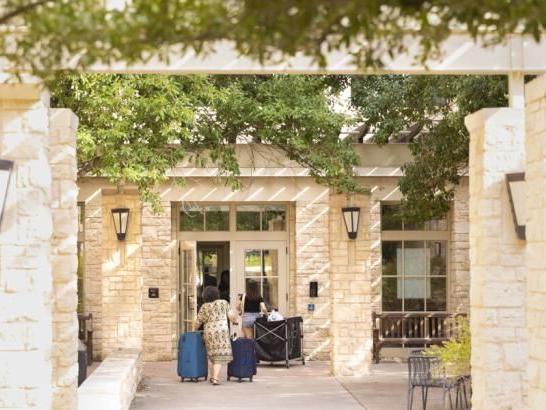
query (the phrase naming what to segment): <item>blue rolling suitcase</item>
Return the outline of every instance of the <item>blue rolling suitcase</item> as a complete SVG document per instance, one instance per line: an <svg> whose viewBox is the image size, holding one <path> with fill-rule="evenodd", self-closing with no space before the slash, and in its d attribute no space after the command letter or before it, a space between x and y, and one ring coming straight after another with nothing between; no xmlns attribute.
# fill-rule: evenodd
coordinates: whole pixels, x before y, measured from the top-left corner
<svg viewBox="0 0 546 410"><path fill-rule="evenodd" d="M177 371L182 383L186 378L197 382L202 376L206 381L208 374L208 365L205 345L202 336L201 332L185 332L180 337L178 347L178 364Z"/></svg>
<svg viewBox="0 0 546 410"><path fill-rule="evenodd" d="M227 373L229 381L231 377L238 378L239 383L244 378L248 378L252 383L253 377L257 372L256 361L256 345L254 339L249 339L239 338L239 339L232 341L233 360L228 365Z"/></svg>

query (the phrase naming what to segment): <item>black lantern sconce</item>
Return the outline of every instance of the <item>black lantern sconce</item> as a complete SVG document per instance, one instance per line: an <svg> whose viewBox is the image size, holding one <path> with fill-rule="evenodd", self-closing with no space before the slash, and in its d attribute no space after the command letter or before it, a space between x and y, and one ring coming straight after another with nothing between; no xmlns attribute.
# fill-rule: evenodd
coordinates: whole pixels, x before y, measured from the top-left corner
<svg viewBox="0 0 546 410"><path fill-rule="evenodd" d="M11 175L13 170L14 162L7 160L0 160L0 227L1 225L3 216L6 202Z"/></svg>
<svg viewBox="0 0 546 410"><path fill-rule="evenodd" d="M510 174L506 174L506 181L507 187L516 233L519 239L526 240L526 234L525 226L526 216L526 206L525 173L512 173Z"/></svg>
<svg viewBox="0 0 546 410"><path fill-rule="evenodd" d="M129 218L129 214L130 210L127 208L116 208L111 210L112 212L117 238L119 241L125 240L127 231Z"/></svg>
<svg viewBox="0 0 546 410"><path fill-rule="evenodd" d="M347 232L349 239L356 239L358 230L359 223L360 207L346 207L341 209L342 211L344 220Z"/></svg>

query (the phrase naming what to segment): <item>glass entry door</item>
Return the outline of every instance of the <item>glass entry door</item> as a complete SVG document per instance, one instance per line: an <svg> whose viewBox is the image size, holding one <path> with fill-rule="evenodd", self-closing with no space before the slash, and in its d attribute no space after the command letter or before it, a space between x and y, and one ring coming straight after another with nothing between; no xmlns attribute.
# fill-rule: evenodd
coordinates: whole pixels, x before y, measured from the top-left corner
<svg viewBox="0 0 546 410"><path fill-rule="evenodd" d="M245 292L246 286L250 281L257 281L265 303L269 310L276 309L286 316L287 294L286 282L287 280L287 245L286 241L237 241L234 246L235 256L235 265L232 275L231 281L234 285L231 290L231 301L239 300L239 295Z"/></svg>
<svg viewBox="0 0 546 410"><path fill-rule="evenodd" d="M196 241L179 241L179 292L178 296L179 300L179 329L180 333L193 330L193 322L195 321L197 313L197 296L196 291L198 284L197 259L196 256Z"/></svg>

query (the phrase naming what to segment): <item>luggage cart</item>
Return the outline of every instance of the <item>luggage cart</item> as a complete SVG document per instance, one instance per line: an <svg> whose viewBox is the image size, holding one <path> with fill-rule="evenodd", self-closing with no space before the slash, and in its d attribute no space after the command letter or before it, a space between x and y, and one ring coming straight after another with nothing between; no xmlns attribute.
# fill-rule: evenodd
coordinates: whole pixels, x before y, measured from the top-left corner
<svg viewBox="0 0 546 410"><path fill-rule="evenodd" d="M293 360L301 360L303 365L305 365L305 360L303 352L303 320L300 316L287 318L279 321L267 321L267 317L260 317L256 320L254 325L257 357L258 360L271 363L284 361L287 368L289 367L289 362Z"/></svg>

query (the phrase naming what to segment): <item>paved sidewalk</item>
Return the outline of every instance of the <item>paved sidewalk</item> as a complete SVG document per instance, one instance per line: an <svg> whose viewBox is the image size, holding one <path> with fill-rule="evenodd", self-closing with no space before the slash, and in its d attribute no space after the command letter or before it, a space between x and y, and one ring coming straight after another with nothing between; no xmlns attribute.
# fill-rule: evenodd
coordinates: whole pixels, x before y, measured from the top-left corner
<svg viewBox="0 0 546 410"><path fill-rule="evenodd" d="M363 377L344 377L336 378L330 375L328 363L322 362L309 362L306 366L296 363L288 369L282 366L263 365L258 367L258 374L252 383L247 381L240 383L233 381L228 382L224 379L221 386L213 386L203 381L197 383L189 382L181 383L176 374L176 362L161 362L157 363L145 363L142 386L131 406L131 410L172 410L185 408L198 409L250 409L287 410L308 409L319 410L323 409L346 410L360 409L375 410L406 410L407 377L407 363L385 362L372 366L370 375ZM433 410L442 409L441 389L430 389L427 409ZM415 390L413 409L422 409L420 390Z"/></svg>
<svg viewBox="0 0 546 410"><path fill-rule="evenodd" d="M161 362L157 363L145 363L143 372L144 376L142 386L131 406L132 410L170 410L186 408L197 409L289 409L311 409L316 410L325 409L347 410L362 409L362 407L335 378L329 375L329 369L327 363L313 362L303 365L296 363L288 369L282 366L260 365L252 383L247 381L240 383L234 381L226 382L225 377L220 386L213 386L206 382L187 382L181 383L176 374L176 362Z"/></svg>
<svg viewBox="0 0 546 410"><path fill-rule="evenodd" d="M359 377L339 377L338 379L344 386L359 402L366 410L401 410L406 408L408 382L407 371L408 373L407 363L397 362L385 362L378 364L371 365L371 370L369 376ZM442 389L429 389L427 404L427 410L436 410L443 409L442 402ZM420 389L415 389L414 393L413 408L418 410L423 408ZM452 394L454 409L455 407L455 393ZM449 408L449 401L447 401L447 408Z"/></svg>

